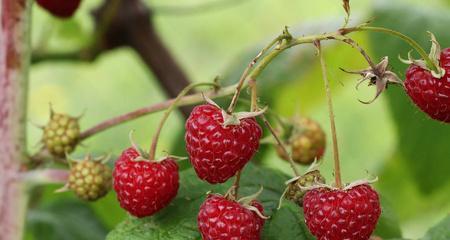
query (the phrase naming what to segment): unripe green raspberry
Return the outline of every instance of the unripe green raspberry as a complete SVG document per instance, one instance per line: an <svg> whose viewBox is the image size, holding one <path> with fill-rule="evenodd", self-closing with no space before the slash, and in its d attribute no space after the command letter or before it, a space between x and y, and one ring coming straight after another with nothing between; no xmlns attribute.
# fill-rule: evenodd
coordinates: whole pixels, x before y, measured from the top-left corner
<svg viewBox="0 0 450 240"><path fill-rule="evenodd" d="M103 163L99 161L93 160L88 156L85 160L73 162L69 175L67 187L71 190L81 199L88 201L94 201L106 195L110 191L112 183L112 172L110 168Z"/></svg>
<svg viewBox="0 0 450 240"><path fill-rule="evenodd" d="M292 159L296 162L301 164L308 165L312 163L316 159L320 159L323 155L325 150L326 140L325 134L323 130L319 124L315 121L309 118L297 118L292 123L292 130L285 143L291 150ZM288 158L281 149L277 146L277 152L279 156L283 159L288 160Z"/></svg>
<svg viewBox="0 0 450 240"><path fill-rule="evenodd" d="M42 141L45 147L52 155L60 157L64 157L66 153L70 153L73 152L78 142L79 137L80 133L79 119L68 115L55 113L52 110L50 119L48 123L44 127L43 137Z"/></svg>
<svg viewBox="0 0 450 240"><path fill-rule="evenodd" d="M303 202L303 198L305 194L307 191L301 188L310 187L318 183L323 184L325 184L325 179L320 173L317 169L313 171L309 172L302 176L297 179L296 181L289 183L287 193L286 191L285 198L294 202L302 206Z"/></svg>

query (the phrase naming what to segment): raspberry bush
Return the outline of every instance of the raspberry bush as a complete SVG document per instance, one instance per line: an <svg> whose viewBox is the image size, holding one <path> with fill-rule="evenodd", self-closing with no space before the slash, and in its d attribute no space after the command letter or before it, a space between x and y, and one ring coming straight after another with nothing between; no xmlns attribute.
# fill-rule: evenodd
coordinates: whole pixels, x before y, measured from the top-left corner
<svg viewBox="0 0 450 240"><path fill-rule="evenodd" d="M188 37L195 42L183 41L188 19L177 27L177 37L161 37L154 16L194 14L214 10L221 2L185 8L157 5L139 0L105 0L97 7L86 1L70 0L60 4L55 1L37 0L33 18L49 21L41 29L30 23L32 0L4 1L0 7L1 24L0 63L0 193L0 230L4 239L159 239L250 240L295 239L342 240L405 239L424 235L423 239L449 239L448 199L448 136L450 116L448 102L449 54L448 15L439 11L421 12L414 6L377 3L371 16L352 14L357 8L348 0L330 6L342 7L342 21L294 28L286 26L262 45L242 58L244 62L234 61L231 71L210 81L192 82L179 65L179 52L171 53L166 45L181 48L197 71L206 72L222 60L213 50L215 45L225 48L228 40L238 35L240 48L250 39L255 28L239 34L214 34L214 42L205 27ZM85 61L84 75L66 72L76 67L69 64L51 68L48 76L68 80L40 90L38 80L28 85L28 72L34 78L53 65L40 62ZM143 65L121 60L106 78L100 73L107 57L113 59L108 52L125 46L143 60ZM161 86L148 90L146 85L137 88L132 81L142 67L147 67ZM40 125L35 113L51 102L49 121L41 127L40 140L34 136L38 129L25 128L27 121ZM84 117L73 117L72 102L86 107ZM296 4L305 12L315 3L298 2L282 11L284 17ZM266 13L273 20L280 20L274 14L281 5L273 3ZM365 82L374 93L372 97L349 86L361 90ZM126 83L118 83L120 70L128 76ZM246 24L253 25L248 9L238 15L248 17ZM110 98L108 86L115 86L121 89ZM173 122L173 110L179 110L183 117ZM168 98L145 106L148 101L163 97L162 90ZM94 26L87 27L84 19L89 17ZM31 40L31 27L39 32ZM64 48L68 43L84 48ZM142 122L129 122L148 115ZM200 49L203 55L188 54ZM78 80L88 75L91 82ZM103 161L109 154L113 161ZM234 24L236 32L243 26ZM108 85L101 84L105 79L110 80Z"/></svg>

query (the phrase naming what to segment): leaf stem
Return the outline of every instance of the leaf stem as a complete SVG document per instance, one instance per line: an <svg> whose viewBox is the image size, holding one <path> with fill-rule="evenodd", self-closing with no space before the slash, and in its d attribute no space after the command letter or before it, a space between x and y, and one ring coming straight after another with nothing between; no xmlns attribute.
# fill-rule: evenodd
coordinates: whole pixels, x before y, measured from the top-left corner
<svg viewBox="0 0 450 240"><path fill-rule="evenodd" d="M158 140L162 129L171 112L173 111L182 98L183 97L190 91L196 87L203 86L217 86L217 84L213 83L193 83L184 88L174 100L167 109L164 114L158 126L157 130L152 139L152 141L149 153L149 159L151 160L155 160L155 156Z"/></svg>
<svg viewBox="0 0 450 240"><path fill-rule="evenodd" d="M326 93L330 124L331 128L333 144L334 169L335 173L335 177L336 187L340 189L343 187L341 178L340 163L337 136L335 122L335 117L333 109L332 97L328 78L326 65L321 48L320 41L313 42L317 49L320 60L321 67L323 78Z"/></svg>

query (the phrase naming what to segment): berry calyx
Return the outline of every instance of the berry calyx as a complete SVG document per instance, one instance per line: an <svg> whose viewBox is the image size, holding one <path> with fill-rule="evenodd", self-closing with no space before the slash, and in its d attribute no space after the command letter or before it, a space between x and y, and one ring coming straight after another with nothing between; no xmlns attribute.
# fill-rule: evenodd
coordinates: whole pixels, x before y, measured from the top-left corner
<svg viewBox="0 0 450 240"><path fill-rule="evenodd" d="M353 185L344 189L317 188L309 191L305 194L303 201L303 208L306 224L311 233L320 240L340 240L344 239L361 240L368 240L375 228L381 212L379 197L376 191L367 184L362 184L358 185Z"/></svg>
<svg viewBox="0 0 450 240"><path fill-rule="evenodd" d="M446 80L450 78L450 48L446 48L441 51L439 45L432 34L432 50L429 57L434 56L434 58L438 63L441 70L440 75L426 68L426 66L419 60L414 60L409 56L409 60L403 62L410 64L406 72L405 87L407 93L413 102L424 112L433 119L443 122L450 123L450 83Z"/></svg>
<svg viewBox="0 0 450 240"><path fill-rule="evenodd" d="M325 134L319 123L309 118L302 117L294 119L290 124L292 126L290 132L286 138L285 145L291 149L291 156L294 161L301 164L305 165L309 165L315 160L321 159L324 153L326 145L326 139ZM278 145L276 149L278 156L285 160L289 160L289 156L287 156L281 147Z"/></svg>
<svg viewBox="0 0 450 240"><path fill-rule="evenodd" d="M265 219L260 216L263 212L263 207L258 201L254 200L247 204L242 204L236 201L230 200L222 196L215 194L210 194L205 201L200 207L200 210L197 218L198 222L198 226L203 240L230 240L234 239L249 240L259 240Z"/></svg>
<svg viewBox="0 0 450 240"><path fill-rule="evenodd" d="M51 110L50 120L43 128L43 135L42 142L47 150L53 155L59 157L64 157L68 153L73 152L76 147L78 143L80 132L79 117L74 117L64 114L55 113Z"/></svg>
<svg viewBox="0 0 450 240"><path fill-rule="evenodd" d="M149 160L144 159L135 148L129 148L124 151L116 162L115 167L113 172L114 186L120 206L133 215L140 218L152 215L167 206L177 194L179 186L179 177L178 166L174 159L168 157L159 161Z"/></svg>
<svg viewBox="0 0 450 240"><path fill-rule="evenodd" d="M185 124L186 134L185 133L186 147L190 161L199 177L200 178L212 184L223 183L233 176L247 164L259 148L259 143L262 133L262 129L253 117L240 116L237 118L238 122L229 121L228 125L224 124L226 120L224 116L227 113L214 104L203 104L195 107L191 113Z"/></svg>
<svg viewBox="0 0 450 240"><path fill-rule="evenodd" d="M94 159L93 160L89 154L84 160L78 161L72 161L71 168L69 173L68 182L66 186L69 190L71 190L81 199L88 201L95 201L103 197L110 191L112 183L112 172L110 168L105 164L105 160L109 160L104 157Z"/></svg>
<svg viewBox="0 0 450 240"><path fill-rule="evenodd" d="M43 8L53 15L60 18L68 18L72 16L78 8L80 4L81 0L36 0L37 3Z"/></svg>

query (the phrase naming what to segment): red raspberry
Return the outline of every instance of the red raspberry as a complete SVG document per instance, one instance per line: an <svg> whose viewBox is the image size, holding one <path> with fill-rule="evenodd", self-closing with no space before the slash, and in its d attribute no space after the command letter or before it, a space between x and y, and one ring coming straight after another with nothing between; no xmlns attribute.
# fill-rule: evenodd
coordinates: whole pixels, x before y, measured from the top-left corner
<svg viewBox="0 0 450 240"><path fill-rule="evenodd" d="M376 225L381 212L378 194L368 184L359 185L347 190L332 190L324 188L315 189L307 192L303 200L303 208L305 217L305 221L312 234L320 240L341 240L345 239L358 240L365 240L369 239Z"/></svg>
<svg viewBox="0 0 450 240"><path fill-rule="evenodd" d="M72 16L78 8L80 4L81 0L36 0L39 5L48 11L55 16L62 18L68 18Z"/></svg>
<svg viewBox="0 0 450 240"><path fill-rule="evenodd" d="M450 123L450 48L446 48L441 52L440 61L440 67L446 71L445 75L439 79L432 76L431 72L416 65L411 64L406 73L406 79L404 83L406 88L407 93L415 104L432 118L444 122Z"/></svg>
<svg viewBox="0 0 450 240"><path fill-rule="evenodd" d="M179 187L179 180L178 165L173 159L169 158L159 162L153 161L135 160L141 155L133 148L129 148L124 151L116 162L113 174L114 182L114 188L117 193L117 196L120 206L136 217L143 217L152 215L161 209L167 206L176 195Z"/></svg>
<svg viewBox="0 0 450 240"><path fill-rule="evenodd" d="M201 206L198 216L198 226L203 240L230 240L234 239L247 240L259 240L260 236L265 220L257 215L257 213L246 208L237 202L229 200L221 196L211 194ZM262 215L263 212L263 208L261 204L254 200L250 205L257 208Z"/></svg>
<svg viewBox="0 0 450 240"><path fill-rule="evenodd" d="M221 109L209 104L196 106L191 113L185 125L186 131L185 140L186 138L186 147L192 164L198 176L202 179L212 184L221 183L226 181L244 167L246 163L250 160L257 150L259 146L259 142L262 132L260 127L254 118L249 118L241 119L239 125L231 125L224 127Z"/></svg>

